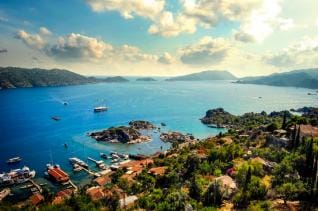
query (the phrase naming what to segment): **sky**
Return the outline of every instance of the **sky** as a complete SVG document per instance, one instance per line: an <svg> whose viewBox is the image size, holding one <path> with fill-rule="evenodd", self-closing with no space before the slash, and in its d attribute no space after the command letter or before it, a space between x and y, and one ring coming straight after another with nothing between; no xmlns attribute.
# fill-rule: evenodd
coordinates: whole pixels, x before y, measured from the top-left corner
<svg viewBox="0 0 318 211"><path fill-rule="evenodd" d="M130 0L2 0L0 4L0 66L14 66L30 68L64 68L84 75L161 76L169 76L180 75L208 70L227 70L239 77L257 75L265 75L297 69L318 67L318 0L312 0Z"/></svg>

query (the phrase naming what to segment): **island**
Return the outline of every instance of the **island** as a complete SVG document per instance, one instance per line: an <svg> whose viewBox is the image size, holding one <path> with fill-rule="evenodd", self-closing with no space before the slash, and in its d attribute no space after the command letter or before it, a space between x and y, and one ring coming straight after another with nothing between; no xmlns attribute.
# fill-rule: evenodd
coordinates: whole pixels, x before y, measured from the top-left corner
<svg viewBox="0 0 318 211"><path fill-rule="evenodd" d="M151 123L147 121L139 120L137 121L133 121L129 122L129 126L110 127L108 129L96 132L89 133L89 135L97 141L103 142L116 143L133 144L147 142L151 140L151 137L144 135L140 132L140 130L149 129L153 129L156 127Z"/></svg>
<svg viewBox="0 0 318 211"><path fill-rule="evenodd" d="M129 80L121 76L112 76L114 77L110 77L99 79L102 80L104 82L112 82L116 83L121 82L129 82Z"/></svg>
<svg viewBox="0 0 318 211"><path fill-rule="evenodd" d="M211 70L206 70L208 71L204 71L197 73L196 73L180 76L169 78L165 80L167 81L201 81L220 80L235 80L237 79L234 75L227 71Z"/></svg>
<svg viewBox="0 0 318 211"><path fill-rule="evenodd" d="M18 88L39 87L58 86L79 85L92 83L111 82L125 82L129 80L119 76L115 77L100 78L92 77L87 77L67 70L61 69L49 69L32 68L32 69L16 67L0 67L0 89Z"/></svg>
<svg viewBox="0 0 318 211"><path fill-rule="evenodd" d="M317 89L318 87L318 68L313 68L315 69L305 69L297 70L281 73L277 73L266 76L254 77L248 77L239 79L236 83L245 84L251 84L268 85L272 86L293 87L297 87L313 89Z"/></svg>
<svg viewBox="0 0 318 211"><path fill-rule="evenodd" d="M145 77L141 78L137 78L136 81L143 81L148 82L157 81L157 80L151 77Z"/></svg>

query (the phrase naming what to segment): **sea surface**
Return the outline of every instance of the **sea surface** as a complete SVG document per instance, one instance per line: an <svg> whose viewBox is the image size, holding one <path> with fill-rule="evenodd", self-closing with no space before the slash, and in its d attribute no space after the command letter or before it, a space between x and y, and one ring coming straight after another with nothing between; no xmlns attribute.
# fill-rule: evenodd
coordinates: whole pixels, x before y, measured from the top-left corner
<svg viewBox="0 0 318 211"><path fill-rule="evenodd" d="M221 107L234 114L242 114L246 112L276 111L307 106L318 106L318 95L308 95L309 91L316 94L316 90L287 87L277 87L257 85L235 84L230 81L178 82L168 82L160 80L155 82L139 82L133 81L125 83L105 83L76 86L41 88L30 88L6 90L0 91L0 172L6 171L26 165L36 170L38 179L43 177L47 162L59 163L62 168L71 174L71 178L77 182L81 181L84 177L72 173L68 158L75 156L85 160L89 156L98 160L100 151L106 153L113 151L136 154L150 154L170 148L170 144L162 142L159 138L159 134L149 131L154 138L151 142L133 145L99 143L87 136L88 132L104 129L113 126L127 125L130 120L148 120L159 126L161 122L166 123L165 131L178 131L192 134L199 138L215 135L223 130L210 128L202 124L199 120L205 113L209 109ZM9 158L20 155L24 161L15 165L7 165L5 161ZM96 113L92 112L94 107L104 105L109 107L108 112ZM58 116L62 119L58 121L52 120L51 116ZM63 102L69 102L66 107ZM66 142L68 148L63 147ZM95 164L87 161L91 166Z"/></svg>

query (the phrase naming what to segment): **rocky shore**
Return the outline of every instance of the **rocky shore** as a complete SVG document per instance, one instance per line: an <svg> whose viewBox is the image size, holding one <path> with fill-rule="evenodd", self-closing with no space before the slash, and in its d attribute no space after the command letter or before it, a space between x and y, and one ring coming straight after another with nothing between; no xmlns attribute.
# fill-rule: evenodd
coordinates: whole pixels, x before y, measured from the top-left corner
<svg viewBox="0 0 318 211"><path fill-rule="evenodd" d="M146 129L154 129L155 127L153 124L147 121L143 121L139 120L141 121L133 121L129 122L129 126L126 126L112 127L102 131L94 132L90 133L89 135L97 141L112 143L118 143L133 144L147 142L151 140L151 137L143 135L142 134L139 130Z"/></svg>
<svg viewBox="0 0 318 211"><path fill-rule="evenodd" d="M189 134L185 135L179 132L163 132L162 134L161 132L160 139L163 141L172 143L174 142L181 143L191 141L195 139L194 136L190 135Z"/></svg>
<svg viewBox="0 0 318 211"><path fill-rule="evenodd" d="M147 130L151 130L156 129L156 126L151 123L152 122L141 120L136 120L138 121L133 121L129 122L129 126L132 128L133 128L137 130L143 130L141 129Z"/></svg>

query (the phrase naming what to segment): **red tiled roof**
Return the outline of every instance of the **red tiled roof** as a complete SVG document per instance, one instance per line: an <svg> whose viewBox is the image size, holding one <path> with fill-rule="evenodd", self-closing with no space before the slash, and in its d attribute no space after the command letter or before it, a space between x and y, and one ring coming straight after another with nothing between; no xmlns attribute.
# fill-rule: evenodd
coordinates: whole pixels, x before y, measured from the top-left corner
<svg viewBox="0 0 318 211"><path fill-rule="evenodd" d="M30 200L33 205L37 205L43 201L44 199L44 198L41 194L37 193L33 195L30 197Z"/></svg>

